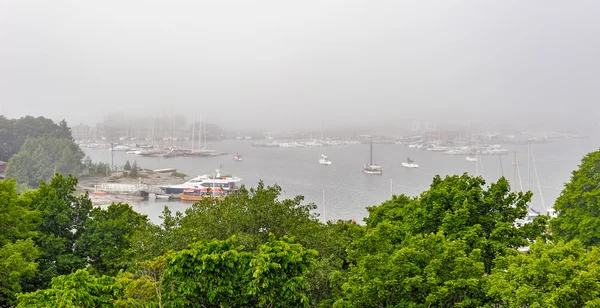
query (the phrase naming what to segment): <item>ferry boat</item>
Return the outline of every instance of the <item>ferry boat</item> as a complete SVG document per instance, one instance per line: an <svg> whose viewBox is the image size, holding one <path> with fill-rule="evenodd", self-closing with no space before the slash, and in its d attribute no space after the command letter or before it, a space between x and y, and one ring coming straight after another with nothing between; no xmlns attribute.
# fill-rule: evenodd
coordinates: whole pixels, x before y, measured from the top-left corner
<svg viewBox="0 0 600 308"><path fill-rule="evenodd" d="M215 173L198 176L182 184L164 186L158 187L162 190L167 194L177 195L183 193L185 188L189 188L191 189L196 188L200 189L204 188L206 189L210 188L212 190L221 189L225 192L234 191L239 189L238 184L242 179L238 177L231 175L222 175L218 169L217 169Z"/></svg>

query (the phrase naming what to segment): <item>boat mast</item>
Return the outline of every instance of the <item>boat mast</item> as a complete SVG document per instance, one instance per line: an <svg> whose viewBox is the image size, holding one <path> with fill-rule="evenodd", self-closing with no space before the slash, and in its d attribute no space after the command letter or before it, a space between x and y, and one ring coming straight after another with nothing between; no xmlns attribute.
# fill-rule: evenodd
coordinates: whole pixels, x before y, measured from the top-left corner
<svg viewBox="0 0 600 308"><path fill-rule="evenodd" d="M194 149L195 133L195 114L193 117L192 134L192 143L191 147L193 151Z"/></svg>
<svg viewBox="0 0 600 308"><path fill-rule="evenodd" d="M372 136L370 139L370 157L369 166L372 166L373 165L372 160L373 151Z"/></svg>
<svg viewBox="0 0 600 308"><path fill-rule="evenodd" d="M531 159L531 142L529 141L527 141L527 190L531 191L531 170L529 167L529 162Z"/></svg>
<svg viewBox="0 0 600 308"><path fill-rule="evenodd" d="M516 187L517 181L517 153L518 152L514 151L514 163L513 161L514 169L514 179L513 186L514 184L513 191L516 192L517 190L517 185Z"/></svg>

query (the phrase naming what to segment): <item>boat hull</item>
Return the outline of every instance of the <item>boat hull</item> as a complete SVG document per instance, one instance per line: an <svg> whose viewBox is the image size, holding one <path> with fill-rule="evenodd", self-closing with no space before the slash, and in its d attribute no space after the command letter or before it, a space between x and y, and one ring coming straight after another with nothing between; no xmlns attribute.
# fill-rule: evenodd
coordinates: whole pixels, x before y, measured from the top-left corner
<svg viewBox="0 0 600 308"><path fill-rule="evenodd" d="M207 198L209 199L222 200L225 198L223 197L206 196L200 195L189 195L182 193L179 194L181 200L184 201L200 201Z"/></svg>
<svg viewBox="0 0 600 308"><path fill-rule="evenodd" d="M373 170L363 169L362 172L368 174L378 175L382 175L383 171L381 170Z"/></svg>
<svg viewBox="0 0 600 308"><path fill-rule="evenodd" d="M403 167L408 168L418 168L418 165L414 163L410 163L404 162L402 164Z"/></svg>

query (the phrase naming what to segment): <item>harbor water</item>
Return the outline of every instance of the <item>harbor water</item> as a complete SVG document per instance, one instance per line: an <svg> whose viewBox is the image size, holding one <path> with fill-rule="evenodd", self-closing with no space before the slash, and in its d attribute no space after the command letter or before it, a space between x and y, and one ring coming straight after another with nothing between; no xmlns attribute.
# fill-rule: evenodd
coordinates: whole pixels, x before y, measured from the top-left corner
<svg viewBox="0 0 600 308"><path fill-rule="evenodd" d="M469 162L461 155L445 155L439 152L422 151L397 144L373 144L374 162L384 167L383 175L367 175L360 171L369 158L369 144L360 144L329 147L285 148L252 147L252 141L242 140L224 140L209 143L209 147L229 154L224 156L206 157L143 157L119 151L112 153L107 149L83 148L91 160L110 163L114 158L114 165L122 165L128 160L137 162L138 166L149 169L174 168L190 177L213 172L216 168L227 174L232 174L243 178L242 185L255 186L261 180L268 185L277 184L282 187L283 198L292 198L297 195L305 196L305 202L316 203L322 220L353 219L360 221L367 215L366 207L380 204L395 194L415 196L427 189L436 173L442 176L465 173L482 175L488 183L495 181L501 176L505 176L518 189L531 190L534 194L531 207L543 213L552 206L566 182L585 154L598 149L599 141L593 138L563 139L550 143L531 145L532 160L528 160L528 149L527 145L503 146L510 150L510 154L499 156L479 156L479 163ZM173 211L184 211L191 203L150 199L142 202L131 204L136 211L148 215L151 220L157 222L165 204ZM420 168L402 168L401 163L410 157ZM332 162L331 166L317 163L321 154L326 154ZM518 172L515 178L514 153L517 152ZM235 162L232 157L239 152L245 160Z"/></svg>

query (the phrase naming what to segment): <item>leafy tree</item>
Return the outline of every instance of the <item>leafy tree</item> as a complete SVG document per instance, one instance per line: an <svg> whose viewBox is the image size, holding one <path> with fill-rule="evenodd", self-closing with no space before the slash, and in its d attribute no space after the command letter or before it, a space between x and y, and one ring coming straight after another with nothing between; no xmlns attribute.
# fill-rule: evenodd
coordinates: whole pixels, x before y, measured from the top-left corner
<svg viewBox="0 0 600 308"><path fill-rule="evenodd" d="M163 307L163 286L162 286L166 265L166 259L167 255L163 255L152 260L141 262L136 266L135 274L128 272L120 272L116 279L116 283L123 286L123 293L122 298L117 299L112 303L117 307Z"/></svg>
<svg viewBox="0 0 600 308"><path fill-rule="evenodd" d="M19 240L13 243L7 243L0 247L0 307L8 307L15 304L16 294L21 292L26 279L31 278L37 270L37 266L36 259L40 256L40 252L31 239Z"/></svg>
<svg viewBox="0 0 600 308"><path fill-rule="evenodd" d="M118 298L122 290L115 283L115 278L106 276L96 277L91 274L86 270L79 270L68 275L57 276L52 279L51 288L18 295L18 303L17 307L29 308L62 307L68 308L85 307L113 307L112 302L114 298Z"/></svg>
<svg viewBox="0 0 600 308"><path fill-rule="evenodd" d="M368 208L369 215L366 219L368 229L377 233L377 226L383 222L389 222L393 232L384 242L361 246L365 249L358 253L367 253L393 249L394 245L400 244L406 236L435 233L442 231L449 240L460 239L464 241L467 254L473 249L480 249L486 266L486 273L490 272L495 256L504 254L509 249L527 245L529 240L544 234L547 217L540 217L526 228L518 228L515 224L515 220L524 218L527 213L527 205L533 193L512 193L507 180L502 178L485 189L485 181L479 177L472 177L465 174L444 177L435 176L429 190L424 192L418 197L411 198L403 195L393 197L379 206ZM368 235L362 241L369 241Z"/></svg>
<svg viewBox="0 0 600 308"><path fill-rule="evenodd" d="M67 274L83 266L85 260L75 255L73 249L76 242L85 230L92 204L86 193L75 198L74 193L76 189L77 179L71 176L65 177L57 173L48 184L42 180L39 187L36 191L28 192L23 198L28 198L32 208L40 213L41 219L38 229L40 235L35 241L41 249L44 255L40 258L39 265L40 272L31 283L37 288L45 287L52 277Z"/></svg>
<svg viewBox="0 0 600 308"><path fill-rule="evenodd" d="M39 137L45 135L63 139L72 140L70 129L67 131L49 119L42 117L35 118L35 117L28 116L18 119L8 119L4 116L0 116L0 160L8 161L13 155L19 152L22 145L27 137ZM66 122L64 122L64 126L68 129L66 126Z"/></svg>
<svg viewBox="0 0 600 308"><path fill-rule="evenodd" d="M28 137L25 141L18 154L14 155L9 161L8 167L6 171L6 176L10 178L14 178L20 183L26 183L32 187L36 187L39 183L40 179L48 181L56 171L62 174L74 174L78 175L83 169L83 162L84 154L76 143L70 140L53 137L45 135L40 137Z"/></svg>
<svg viewBox="0 0 600 308"><path fill-rule="evenodd" d="M25 239L37 236L37 225L39 218L38 212L29 210L29 206L17 193L15 182L11 180L2 180L0 183L0 222L2 222L2 226L0 229L0 247L19 239Z"/></svg>
<svg viewBox="0 0 600 308"><path fill-rule="evenodd" d="M553 235L565 241L576 239L585 245L596 245L600 244L600 150L587 154L583 159L578 169L573 171L571 179L565 186L559 197L556 199L554 207L558 216L550 221Z"/></svg>
<svg viewBox="0 0 600 308"><path fill-rule="evenodd" d="M309 287L307 275L317 252L303 247L287 237L277 240L272 234L267 243L261 246L256 254L246 252L243 246L238 246L236 238L232 237L226 240L215 240L193 244L189 249L173 253L168 256L163 285L166 292L165 305L172 307L196 307L200 306L225 307L257 306L262 307L289 307L308 306L309 301L307 294Z"/></svg>
<svg viewBox="0 0 600 308"><path fill-rule="evenodd" d="M123 169L126 170L131 170L131 166L129 161L127 160L125 164Z"/></svg>
<svg viewBox="0 0 600 308"><path fill-rule="evenodd" d="M472 250L469 254L465 253L467 243L461 240L448 241L441 231L437 234L410 236L396 249L367 255L359 259L355 266L350 267L349 271L336 273L334 280L336 301L333 307L479 307L485 302L485 294L482 290L484 270L483 258L479 249Z"/></svg>
<svg viewBox="0 0 600 308"><path fill-rule="evenodd" d="M137 230L142 228L149 223L146 215L142 215L136 212L127 204L118 203L110 205L106 210L98 207L91 210L90 217L85 229L75 243L75 253L81 258L85 258L94 269L103 274L110 274L114 275L121 269L125 269L131 263L125 252L132 247L132 237Z"/></svg>
<svg viewBox="0 0 600 308"><path fill-rule="evenodd" d="M58 138L73 141L75 140L73 139L71 129L68 125L65 119L64 119L59 122L58 134Z"/></svg>
<svg viewBox="0 0 600 308"><path fill-rule="evenodd" d="M493 273L489 277L489 289L488 294L494 306L499 307L598 307L600 303L600 251L595 247L587 250L577 239L570 242L547 243L541 239L531 246L528 253L514 253L508 256L498 258Z"/></svg>
<svg viewBox="0 0 600 308"><path fill-rule="evenodd" d="M248 294L253 295L257 297L257 306L262 307L309 307L309 302L308 293L310 286L307 277L314 260L317 256L317 251L309 249L305 249L299 244L294 243L293 239L288 237L284 237L278 240L271 234L268 242L260 247L260 252L250 261L250 270L252 274L252 279L248 286Z"/></svg>

